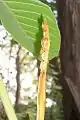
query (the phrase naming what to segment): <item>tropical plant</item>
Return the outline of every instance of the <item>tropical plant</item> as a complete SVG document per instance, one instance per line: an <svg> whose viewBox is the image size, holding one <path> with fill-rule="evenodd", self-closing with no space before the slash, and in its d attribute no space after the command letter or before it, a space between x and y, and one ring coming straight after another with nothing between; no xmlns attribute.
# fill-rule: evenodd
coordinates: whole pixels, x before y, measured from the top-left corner
<svg viewBox="0 0 80 120"><path fill-rule="evenodd" d="M37 0L33 1L35 0L0 0L0 18L1 22L9 33L13 36L14 40L21 44L24 47L28 50L33 53L34 56L38 59L40 59L40 56L41 40L43 37L42 24L44 20L45 19L46 19L49 27L49 33L50 45L49 56L49 60L56 56L58 56L57 55L59 51L60 41L60 37L58 28L56 24L56 21L53 14L51 10L48 6L41 2ZM6 89L4 86L2 81L0 81L0 96L7 114L9 120L17 120L17 118L12 107L9 99L8 96ZM6 96L6 100L5 98Z"/></svg>

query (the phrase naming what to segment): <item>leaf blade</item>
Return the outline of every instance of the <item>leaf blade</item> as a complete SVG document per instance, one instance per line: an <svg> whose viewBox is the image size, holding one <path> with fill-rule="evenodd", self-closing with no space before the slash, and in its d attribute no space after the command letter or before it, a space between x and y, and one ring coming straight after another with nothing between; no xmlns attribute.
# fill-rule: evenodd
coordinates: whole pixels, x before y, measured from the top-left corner
<svg viewBox="0 0 80 120"><path fill-rule="evenodd" d="M9 119L10 120L17 120L17 118L13 108L11 104L11 102L8 96L7 90L6 89L2 81L0 79L0 96L3 103L3 105L7 114L7 115Z"/></svg>
<svg viewBox="0 0 80 120"><path fill-rule="evenodd" d="M49 59L51 59L57 55L59 51L60 43L60 36L59 31L57 27L55 19L52 12L51 11L49 7L41 2L36 0L37 1L29 0L3 0L3 3L5 3L11 12L13 17L11 18L15 18L15 21L16 19L18 25L22 31L23 31L21 35L24 33L24 36L29 36L27 40L25 40L25 38L21 40L22 39L18 40L20 39L16 37L14 38L17 38L18 42L19 42L26 48L36 56L38 57L39 56L40 48L40 42L42 38L42 31L41 26L44 18L46 18L48 22L50 34L50 38L51 44L49 54ZM8 31L10 32L10 28ZM8 23L8 20L7 21Z"/></svg>

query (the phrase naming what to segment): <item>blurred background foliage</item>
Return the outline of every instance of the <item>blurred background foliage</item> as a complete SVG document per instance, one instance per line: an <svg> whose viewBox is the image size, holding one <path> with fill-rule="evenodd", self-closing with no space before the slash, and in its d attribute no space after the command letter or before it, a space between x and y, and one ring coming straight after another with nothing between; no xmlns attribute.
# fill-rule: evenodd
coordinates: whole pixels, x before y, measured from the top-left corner
<svg viewBox="0 0 80 120"><path fill-rule="evenodd" d="M37 96L38 77L39 73L39 66L40 62L35 59L35 57L16 42L14 41L10 35L6 32L4 33L3 31L3 35L0 39L0 51L5 52L5 54L8 54L8 59L12 61L13 59L14 63L14 67L12 64L13 64L11 61L10 66L11 68L6 68L5 65L1 66L2 64L1 62L0 65L0 76L4 82L6 86L9 93L10 98L14 107L19 120L35 120L36 118L36 112L37 100L36 102ZM62 88L59 81L60 79L60 60L58 55L56 58L55 58L51 61L50 62L48 66L47 76L46 89L46 109L45 120L62 120L64 119L62 101L63 98L62 93ZM47 0L39 0L50 6L52 10L55 14L56 19L57 18L56 1L50 2L45 1ZM0 102L0 120L7 120L7 117L5 112L1 100ZM7 71L8 79L4 73L5 69ZM4 29L1 24L0 31L4 30ZM25 78L27 79L26 82L23 82ZM14 80L15 82L16 83L11 82L11 78L13 82ZM29 74L28 78L25 77ZM5 57L2 59L6 59ZM14 70L12 69L13 66ZM30 84L31 82L31 85L27 85ZM8 65L10 64L8 63L7 63ZM12 97L13 94L14 97ZM32 77L29 76L31 75ZM15 74L14 72L15 70ZM24 86L25 84L25 88ZM7 41L9 42L6 42ZM14 101L13 99L14 98Z"/></svg>

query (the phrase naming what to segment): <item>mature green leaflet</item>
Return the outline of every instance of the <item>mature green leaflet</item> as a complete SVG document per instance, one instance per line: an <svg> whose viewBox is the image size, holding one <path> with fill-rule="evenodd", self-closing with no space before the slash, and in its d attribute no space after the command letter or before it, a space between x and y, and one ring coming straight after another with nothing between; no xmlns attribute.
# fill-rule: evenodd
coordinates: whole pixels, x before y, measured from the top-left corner
<svg viewBox="0 0 80 120"><path fill-rule="evenodd" d="M49 7L43 3L37 0L0 0L0 19L1 19L4 26L12 35L17 42L18 42L24 47L28 50L33 53L33 55L37 57L38 58L40 51L42 35L42 31L41 26L44 18L46 18L47 21L49 26L50 36L50 46L49 55L49 59L51 59L57 55L59 51L60 43L60 36L58 28L56 24L56 22L53 13Z"/></svg>

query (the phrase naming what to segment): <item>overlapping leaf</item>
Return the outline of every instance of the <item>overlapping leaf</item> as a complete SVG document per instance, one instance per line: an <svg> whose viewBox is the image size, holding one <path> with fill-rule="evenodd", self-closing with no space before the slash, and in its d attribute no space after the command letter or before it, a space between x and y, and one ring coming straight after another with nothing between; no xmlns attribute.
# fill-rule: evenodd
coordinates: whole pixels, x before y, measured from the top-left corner
<svg viewBox="0 0 80 120"><path fill-rule="evenodd" d="M49 59L50 59L57 55L59 50L60 42L60 37L58 29L56 23L55 19L52 12L48 6L37 0L0 0L0 18L5 27L12 35L15 39L17 41L36 56L38 57L39 56L40 48L40 42L42 38L42 31L41 26L44 18L46 18L48 22L50 34L50 44Z"/></svg>
<svg viewBox="0 0 80 120"><path fill-rule="evenodd" d="M10 120L17 120L17 118L13 108L9 99L7 90L6 89L2 81L0 79L0 97L3 103L3 105L5 109L7 115L9 119Z"/></svg>

